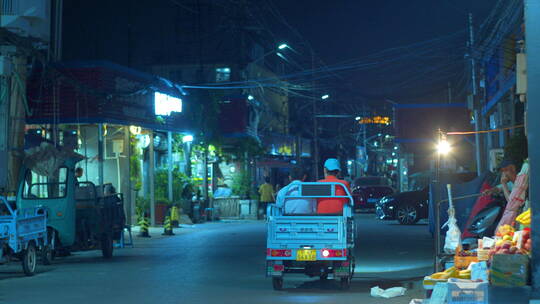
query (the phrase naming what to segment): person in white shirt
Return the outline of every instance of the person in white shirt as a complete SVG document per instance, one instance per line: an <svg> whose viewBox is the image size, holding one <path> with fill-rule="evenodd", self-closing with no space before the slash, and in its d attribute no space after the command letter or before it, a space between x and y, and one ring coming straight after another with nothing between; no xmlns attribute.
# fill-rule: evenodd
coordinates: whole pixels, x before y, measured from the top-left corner
<svg viewBox="0 0 540 304"><path fill-rule="evenodd" d="M305 172L300 168L295 167L291 171L289 177L291 181L290 184L280 190L277 195L276 204L279 207L284 208L284 214L312 214L316 213L316 199L289 198L285 199L286 196L301 196L300 191L299 183L304 182L307 176Z"/></svg>

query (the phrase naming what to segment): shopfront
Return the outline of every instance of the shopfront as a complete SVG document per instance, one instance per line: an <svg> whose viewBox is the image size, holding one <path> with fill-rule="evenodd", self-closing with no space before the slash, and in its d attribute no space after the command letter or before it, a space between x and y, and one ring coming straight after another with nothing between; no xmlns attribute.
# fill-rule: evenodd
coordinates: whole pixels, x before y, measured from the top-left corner
<svg viewBox="0 0 540 304"><path fill-rule="evenodd" d="M41 71L35 71L29 81L28 102L32 112L27 121L27 146L39 144L40 141L47 141L58 146L70 147L85 158L77 164L83 169L83 175L80 180L92 182L97 185L111 184L118 192L123 193L128 221L133 224L136 220L136 202L146 200L150 206L151 224L160 223L161 215L156 218L156 205L160 199L169 201L175 200L172 185L174 172L186 166L186 161L182 150L184 146L182 140L184 135L194 133L185 108L190 108L180 87L166 80L107 62L77 62L64 64L57 68L58 77L46 83L40 82Z"/></svg>

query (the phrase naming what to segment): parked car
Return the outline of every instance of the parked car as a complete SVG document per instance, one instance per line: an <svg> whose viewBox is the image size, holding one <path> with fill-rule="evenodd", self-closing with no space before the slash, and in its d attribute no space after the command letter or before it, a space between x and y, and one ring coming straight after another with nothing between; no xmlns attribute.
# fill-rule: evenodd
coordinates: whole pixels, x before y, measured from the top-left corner
<svg viewBox="0 0 540 304"><path fill-rule="evenodd" d="M352 194L354 201L354 208L355 212L366 209L375 209L377 202L382 198L386 196L390 195L394 193L394 189L390 185L388 179L381 177L362 177L354 180L352 184Z"/></svg>
<svg viewBox="0 0 540 304"><path fill-rule="evenodd" d="M400 224L407 225L415 224L421 219L428 218L429 202L428 204L429 196L429 187L426 187L420 190L404 192L386 196L379 201L376 206L376 214L379 219L384 220L397 220Z"/></svg>

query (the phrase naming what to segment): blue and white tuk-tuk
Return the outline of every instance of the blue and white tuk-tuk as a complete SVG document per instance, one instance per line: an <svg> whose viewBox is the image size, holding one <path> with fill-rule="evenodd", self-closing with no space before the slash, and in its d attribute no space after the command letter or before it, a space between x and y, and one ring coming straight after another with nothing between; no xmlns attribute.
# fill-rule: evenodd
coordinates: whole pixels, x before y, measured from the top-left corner
<svg viewBox="0 0 540 304"><path fill-rule="evenodd" d="M17 209L8 202L4 197L0 197L0 264L5 264L9 262L14 258L22 261L22 266L24 273L28 276L32 276L35 272L37 261L37 252L41 251L44 255L48 249L47 238L47 232L46 213L44 209L40 208Z"/></svg>
<svg viewBox="0 0 540 304"><path fill-rule="evenodd" d="M353 253L356 232L353 214L353 199L348 189L340 183L326 182L317 182L313 183L297 183L293 186L298 188L294 195L284 196L283 206L279 207L275 204L269 205L267 209L267 268L266 275L272 278L274 290L281 290L283 286L284 275L290 273L302 273L312 277L317 276L322 279L331 278L340 280L341 288L348 289L354 273L355 263ZM318 199L325 198L346 199L342 214L286 214L286 208L287 201L302 199L313 200L316 204ZM342 187L347 195L336 195L336 187Z"/></svg>

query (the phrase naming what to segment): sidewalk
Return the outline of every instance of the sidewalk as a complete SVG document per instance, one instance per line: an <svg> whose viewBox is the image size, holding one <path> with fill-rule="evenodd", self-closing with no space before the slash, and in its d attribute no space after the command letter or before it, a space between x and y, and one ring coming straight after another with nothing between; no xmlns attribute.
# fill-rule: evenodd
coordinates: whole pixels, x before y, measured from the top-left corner
<svg viewBox="0 0 540 304"><path fill-rule="evenodd" d="M179 228L173 228L173 232L175 235L179 235L188 233L196 231L198 229L196 229L198 225L185 225L181 224ZM149 227L149 233L152 239L166 238L171 236L166 235L162 235L163 231L164 233L164 229L161 225L161 227L157 226L158 227ZM142 237L138 236L140 232L140 226L132 226L131 229L133 238L138 240L143 239L146 237Z"/></svg>

